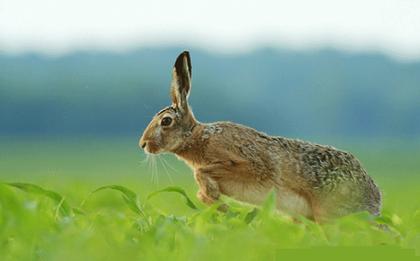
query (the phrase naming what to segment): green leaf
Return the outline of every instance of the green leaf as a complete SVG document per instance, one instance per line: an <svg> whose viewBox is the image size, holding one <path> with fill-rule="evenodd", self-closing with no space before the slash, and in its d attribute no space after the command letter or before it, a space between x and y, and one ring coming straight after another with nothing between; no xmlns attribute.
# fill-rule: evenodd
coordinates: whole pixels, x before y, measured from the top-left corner
<svg viewBox="0 0 420 261"><path fill-rule="evenodd" d="M276 192L273 190L271 190L268 194L264 202L263 202L261 210L259 214L260 215L263 217L268 217L273 215L276 211L277 210L276 205Z"/></svg>
<svg viewBox="0 0 420 261"><path fill-rule="evenodd" d="M86 213L82 210L80 208L76 208L74 206L72 209L75 214L80 215L86 215Z"/></svg>
<svg viewBox="0 0 420 261"><path fill-rule="evenodd" d="M175 186L171 186L164 188L164 189L153 192L146 198L149 199L163 192L174 192L180 194L184 197L186 201L186 205L193 209L198 209L196 206L189 197L185 191L185 190L179 187Z"/></svg>
<svg viewBox="0 0 420 261"><path fill-rule="evenodd" d="M122 193L122 197L124 201L131 210L137 214L140 214L144 216L144 213L141 206L139 205L138 201L138 197L136 193L129 189L123 186L117 185L108 185L99 188L91 192L91 194L104 190L109 189L118 191ZM84 201L82 204L83 205Z"/></svg>
<svg viewBox="0 0 420 261"><path fill-rule="evenodd" d="M244 220L246 224L247 224L251 223L253 219L257 216L258 212L259 212L257 208L254 208L253 210L248 213L246 214L248 215L246 215Z"/></svg>
<svg viewBox="0 0 420 261"><path fill-rule="evenodd" d="M64 197L55 191L47 190L39 186L33 184L27 183L5 183L5 184L15 188L17 188L28 193L45 196L53 200L57 205L59 212L64 216L69 216L73 215L73 211L72 207L68 204Z"/></svg>

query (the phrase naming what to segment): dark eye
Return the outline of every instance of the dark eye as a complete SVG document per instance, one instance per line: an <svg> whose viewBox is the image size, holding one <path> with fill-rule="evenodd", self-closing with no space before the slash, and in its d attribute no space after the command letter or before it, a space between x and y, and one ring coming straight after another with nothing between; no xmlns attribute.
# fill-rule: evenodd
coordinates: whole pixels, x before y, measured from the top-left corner
<svg viewBox="0 0 420 261"><path fill-rule="evenodd" d="M161 125L164 126L169 126L172 122L172 118L170 117L164 117L161 121Z"/></svg>

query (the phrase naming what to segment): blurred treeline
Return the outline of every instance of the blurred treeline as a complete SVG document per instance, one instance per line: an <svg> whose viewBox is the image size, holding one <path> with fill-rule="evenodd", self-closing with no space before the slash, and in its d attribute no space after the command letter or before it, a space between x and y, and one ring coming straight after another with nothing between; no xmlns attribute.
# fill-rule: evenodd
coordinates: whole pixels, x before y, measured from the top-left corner
<svg viewBox="0 0 420 261"><path fill-rule="evenodd" d="M191 49L193 67L193 86L190 100L196 116L201 121L231 120L252 126L272 134L304 138L309 137L394 138L408 139L420 136L420 62L399 62L378 54L361 53L356 55L332 50L308 51L295 51L276 49L261 49L241 54L217 54ZM111 135L128 135L139 134L154 114L162 107L170 104L169 95L169 86L173 62L182 48L156 48L120 53L85 51L58 57L50 57L33 54L12 55L0 54L0 135L9 136L32 135L50 136Z"/></svg>

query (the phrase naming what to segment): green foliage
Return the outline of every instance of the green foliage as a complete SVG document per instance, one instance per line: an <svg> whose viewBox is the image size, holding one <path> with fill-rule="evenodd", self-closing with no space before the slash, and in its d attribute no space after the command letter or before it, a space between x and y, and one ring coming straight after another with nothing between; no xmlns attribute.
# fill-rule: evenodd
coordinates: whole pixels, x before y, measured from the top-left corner
<svg viewBox="0 0 420 261"><path fill-rule="evenodd" d="M103 186L93 190L82 203L80 209L71 207L60 194L29 183L3 183L0 187L0 249L3 260L73 260L84 258L103 260L123 259L184 260L236 259L251 260L271 259L289 255L288 249L301 248L321 249L316 254L328 253L328 247L392 246L396 252L401 251L409 258L414 257L414 252L403 252L402 248L419 250L420 221L419 209L413 214L412 219L404 220L396 214L385 211L382 216L375 218L366 213L359 213L328 223L320 225L301 217L293 219L278 212L275 207L275 192L270 193L262 206L258 208L227 201L231 208L225 213L218 211L216 205L208 208L198 209L183 188L171 186L151 193L147 198L153 197L163 192L177 192L186 199L185 206L195 210L194 214L177 216L172 214L162 214L146 201L140 205L138 195L129 188L118 185ZM115 190L121 194L128 208L97 209L88 204L87 199L98 191ZM46 208L41 198L49 198L53 204ZM11 188L17 188L28 193L22 195ZM115 197L114 193L107 193L108 198ZM84 215L74 215L75 209ZM61 215L55 215L59 208ZM100 208L102 203L95 203Z"/></svg>
<svg viewBox="0 0 420 261"><path fill-rule="evenodd" d="M57 206L56 208L61 214L65 216L69 216L73 215L73 210L67 202L66 202L64 197L58 193L53 191L44 189L38 186L33 184L23 183L5 183L8 185L19 189L26 192L35 194L47 197L51 199L55 202Z"/></svg>
<svg viewBox="0 0 420 261"><path fill-rule="evenodd" d="M297 256L305 260L332 260L356 260L375 259L412 260L415 253L420 256L420 221L419 162L412 152L395 154L402 149L389 150L389 154L383 151L365 150L359 157L382 189L384 201L382 216L374 218L366 213L359 213L324 224L318 224L301 217L292 218L276 211L276 194L270 193L261 207L244 204L226 197L213 206L203 206L193 195L198 191L191 173L182 163L169 157L165 158L174 170L173 184L164 179L165 167L158 165L157 171L163 176L158 185L150 181L151 168L140 164L135 144L121 142L88 140L73 142L24 142L12 145L4 142L0 148L0 202L0 260L213 260L295 260ZM223 203L229 206L226 212L216 210Z"/></svg>

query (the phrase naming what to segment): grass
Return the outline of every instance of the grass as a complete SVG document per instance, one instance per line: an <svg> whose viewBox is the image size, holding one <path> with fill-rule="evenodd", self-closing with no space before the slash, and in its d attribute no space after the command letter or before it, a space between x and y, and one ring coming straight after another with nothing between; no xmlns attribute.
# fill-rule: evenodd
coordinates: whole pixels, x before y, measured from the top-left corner
<svg viewBox="0 0 420 261"><path fill-rule="evenodd" d="M409 260L416 260L420 254L420 229L419 152L415 151L360 149L356 146L350 149L357 154L382 189L384 196L384 214L376 219L362 212L327 224L319 225L302 218L297 222L275 211L274 195L270 194L262 207L258 208L223 198L231 207L228 213L221 213L216 210L217 206L207 207L198 202L194 196L197 189L190 171L183 164L172 157L164 157L166 164L158 160L157 164L149 166L135 144L124 140L74 140L21 141L2 140L0 150L0 260L243 260L272 260L298 258L325 259L338 257L342 260L374 258ZM171 174L171 180L165 173ZM159 182L155 178L159 173Z"/></svg>

